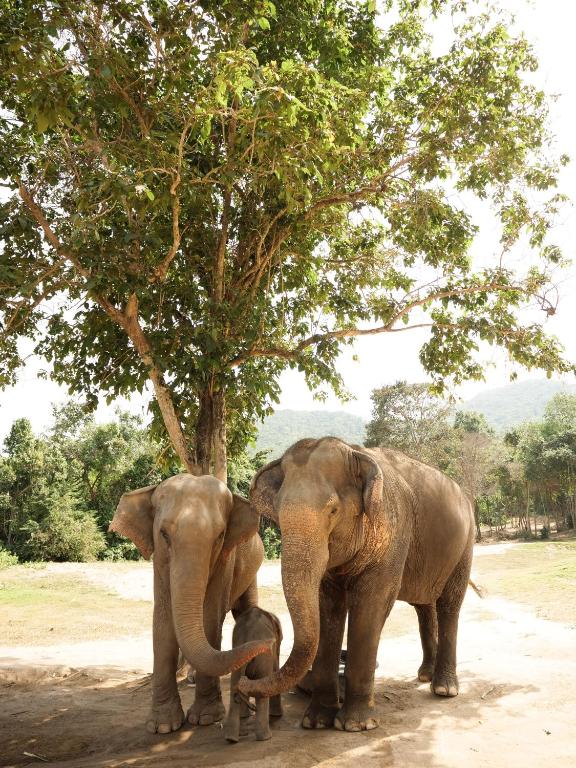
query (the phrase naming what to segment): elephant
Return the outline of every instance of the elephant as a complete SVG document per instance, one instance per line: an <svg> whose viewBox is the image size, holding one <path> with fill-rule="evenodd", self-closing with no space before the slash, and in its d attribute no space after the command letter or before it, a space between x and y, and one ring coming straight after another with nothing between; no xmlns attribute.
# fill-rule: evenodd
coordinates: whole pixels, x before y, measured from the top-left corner
<svg viewBox="0 0 576 768"><path fill-rule="evenodd" d="M179 728L185 720L176 680L179 649L196 671L195 701L186 715L189 723L205 725L221 720L225 713L221 694L219 677L245 664L260 653L270 654L270 641L252 641L225 652L220 651L223 620L229 610L240 613L256 605L258 600L256 574L264 556L263 544L257 533L259 516L245 499L231 493L223 482L209 475L198 477L183 472L160 483L126 493L121 497L109 529L132 540L146 560L154 553L153 671L152 704L146 727L150 733L168 733Z"/></svg>
<svg viewBox="0 0 576 768"><path fill-rule="evenodd" d="M271 655L260 655L254 658L245 666L232 672L230 684L230 704L227 718L224 728L224 738L233 744L239 741L240 719L249 715L248 705L239 699L237 688L238 681L244 675L251 679L265 678L279 669L279 657L282 634L281 624L277 616L258 607L252 607L237 617L233 633L233 647L252 641L262 641L269 640L273 643ZM282 713L281 695L277 695L271 699L260 697L256 699L255 716L255 730L256 740L270 740L269 716L280 717Z"/></svg>
<svg viewBox="0 0 576 768"><path fill-rule="evenodd" d="M278 523L282 537L281 571L284 591L294 630L294 646L282 669L262 680L241 679L238 690L245 695L274 695L297 684L311 666L312 697L301 723L304 728L334 727L347 731L369 730L379 725L374 706L374 675L378 646L383 626L396 598L414 605L417 613L424 656L417 678L431 682L431 690L440 697L457 695L456 646L459 611L468 585L474 537L473 504L455 482L436 469L395 450L362 448L332 437L300 440L281 457L262 468L251 483L250 499L256 511ZM344 703L340 704L338 670L346 617L348 624Z"/></svg>

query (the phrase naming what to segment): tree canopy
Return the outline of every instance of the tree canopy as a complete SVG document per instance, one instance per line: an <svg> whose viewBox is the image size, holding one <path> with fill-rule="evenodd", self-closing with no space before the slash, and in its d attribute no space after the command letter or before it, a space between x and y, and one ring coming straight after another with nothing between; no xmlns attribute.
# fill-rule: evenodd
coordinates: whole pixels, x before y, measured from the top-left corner
<svg viewBox="0 0 576 768"><path fill-rule="evenodd" d="M453 405L432 393L428 384L424 383L411 384L406 381L399 381L394 384L384 386L372 392L373 409L372 418L366 428L366 446L396 448L419 460L432 463L442 468L446 465L446 450L451 434L450 418L454 411Z"/></svg>
<svg viewBox="0 0 576 768"><path fill-rule="evenodd" d="M510 519L517 518L518 527L529 536L537 532L537 516L546 515L545 534L549 534L553 514L557 532L566 526L576 528L576 395L557 393L546 405L544 417L538 422L526 422L506 434L496 433L481 413L464 410L454 411L453 404L431 393L426 384L412 384L400 381L373 391L372 397L374 404L373 416L367 427L367 445L400 449L411 456L434 465L456 480L474 502L478 539L481 523L503 529Z"/></svg>
<svg viewBox="0 0 576 768"><path fill-rule="evenodd" d="M92 414L82 404L70 401L52 408L52 423L45 435L34 434L30 423L26 418L15 419L0 451L0 568L11 561L6 552L13 553L21 560L51 560L136 559L140 556L133 543L107 531L121 494L136 488L154 484L179 471L178 465L163 455L159 461L159 446L137 418L125 412L117 411L115 420L105 423L96 423ZM229 483L233 491L247 494L252 476L268 460L261 451L252 457L244 453L230 462ZM268 556L277 555L278 544L262 525Z"/></svg>
<svg viewBox="0 0 576 768"><path fill-rule="evenodd" d="M555 190L558 166L547 128L547 98L529 82L537 63L525 38L511 34L507 17L462 1L350 0L171 2L164 0L77 1L1 0L0 5L0 177L9 194L0 207L1 263L0 267L1 383L10 384L22 362L18 338L34 338L36 352L51 361L54 378L94 403L101 392L110 399L153 385L157 431L167 431L185 468L225 475L226 448L237 453L278 394L278 375L287 365L301 370L312 388L343 387L335 365L342 346L357 336L428 327L432 330L419 358L438 386L483 374L477 352L482 342L501 345L518 363L547 370L571 370L557 341L544 333L543 322L556 309L548 294L550 270L562 257L546 236L562 196ZM490 199L502 227L501 251L473 263L469 252L477 227L455 191ZM457 21L451 44L439 53L427 28L445 10ZM507 265L506 255L520 237L527 237L534 254L523 273ZM537 303L542 319L522 320L521 308Z"/></svg>

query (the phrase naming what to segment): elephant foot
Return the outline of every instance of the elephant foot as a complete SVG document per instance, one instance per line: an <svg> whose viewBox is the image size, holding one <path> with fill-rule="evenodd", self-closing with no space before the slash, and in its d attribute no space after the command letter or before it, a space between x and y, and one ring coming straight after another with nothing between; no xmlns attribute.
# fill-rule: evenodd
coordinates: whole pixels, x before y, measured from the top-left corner
<svg viewBox="0 0 576 768"><path fill-rule="evenodd" d="M178 730L184 722L184 714L179 697L163 705L153 705L146 723L146 730L150 733L166 734Z"/></svg>
<svg viewBox="0 0 576 768"><path fill-rule="evenodd" d="M224 726L224 730L223 734L225 739L230 743L238 743L240 736L240 732L239 723L227 721Z"/></svg>
<svg viewBox="0 0 576 768"><path fill-rule="evenodd" d="M333 727L335 718L338 711L338 706L331 707L319 704L311 703L308 707L301 722L301 726L306 729L324 729Z"/></svg>
<svg viewBox="0 0 576 768"><path fill-rule="evenodd" d="M220 696L219 698L209 701L201 699L195 701L188 711L187 716L187 721L193 725L209 725L222 720L225 714L225 708Z"/></svg>
<svg viewBox="0 0 576 768"><path fill-rule="evenodd" d="M373 705L356 703L347 708L346 703L338 712L334 720L334 727L338 730L352 732L357 732L374 729L379 726L379 721L376 717Z"/></svg>
<svg viewBox="0 0 576 768"><path fill-rule="evenodd" d="M263 741L270 740L272 736L271 732L269 728L264 728L262 729L255 729L255 736L257 741Z"/></svg>
<svg viewBox="0 0 576 768"><path fill-rule="evenodd" d="M433 678L435 665L434 662L423 662L418 670L417 677L420 682L431 682Z"/></svg>
<svg viewBox="0 0 576 768"><path fill-rule="evenodd" d="M454 697L458 695L459 690L458 679L455 671L442 671L436 670L434 673L431 684L431 689L434 694L438 696L449 697Z"/></svg>

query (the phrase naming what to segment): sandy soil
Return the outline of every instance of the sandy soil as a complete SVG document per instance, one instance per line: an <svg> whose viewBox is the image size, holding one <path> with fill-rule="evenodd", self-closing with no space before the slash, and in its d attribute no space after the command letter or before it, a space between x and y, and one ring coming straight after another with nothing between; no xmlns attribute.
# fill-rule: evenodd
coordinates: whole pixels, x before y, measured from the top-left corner
<svg viewBox="0 0 576 768"><path fill-rule="evenodd" d="M576 751L574 712L576 708L576 628L541 619L528 610L506 600L491 598L480 600L470 589L462 613L459 647L460 696L448 701L431 696L428 686L414 679L421 655L415 620L414 631L401 637L387 637L385 629L380 646L376 688L377 707L382 724L378 730L359 734L301 730L298 723L307 703L306 697L293 693L284 695L285 716L273 724L273 740L255 743L251 724L239 745L229 745L223 740L220 726L188 727L168 736L148 736L143 726L150 698L151 633L129 639L84 642L67 645L0 648L0 766L41 765L44 757L50 765L71 768L97 768L223 766L249 768L331 768L400 766L530 768L574 766ZM151 574L148 564L127 565L125 574L111 583L103 567L67 564L53 566L117 591L126 598L145 599L150 596ZM279 584L278 564L266 564L259 581L275 591ZM185 708L193 700L193 689L183 680L180 690ZM291 645L289 616L282 614L286 655ZM393 611L411 614L413 609L399 602ZM222 681L227 702L227 678Z"/></svg>

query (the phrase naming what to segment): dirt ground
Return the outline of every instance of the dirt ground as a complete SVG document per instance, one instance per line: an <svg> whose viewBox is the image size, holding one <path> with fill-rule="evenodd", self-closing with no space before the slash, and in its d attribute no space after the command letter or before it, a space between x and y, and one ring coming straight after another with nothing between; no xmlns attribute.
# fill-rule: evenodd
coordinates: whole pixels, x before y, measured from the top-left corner
<svg viewBox="0 0 576 768"><path fill-rule="evenodd" d="M536 608L491 593L483 601L469 589L462 614L459 644L460 695L454 699L439 699L414 678L421 656L416 620L410 607L398 602L382 635L376 684L376 699L381 728L358 734L333 731L303 731L298 725L308 699L294 692L284 695L285 715L272 724L273 739L268 742L255 742L251 722L239 744L226 744L220 725L184 728L173 735L148 735L143 727L150 699L151 637L149 625L128 636L90 636L74 635L74 642L48 642L49 632L38 632L34 645L10 641L10 627L0 625L0 766L38 766L44 763L64 768L97 768L223 766L250 768L363 768L396 766L537 768L573 766L576 762L576 609L573 604L573 621L555 622L538 615ZM151 570L149 564L100 564L51 564L26 579L66 578L116 596L126 612L151 600ZM278 563L266 563L260 575L261 603L279 614L285 630L284 655L291 647L290 621L283 601ZM474 576L482 585L497 566L518 555L514 544L477 547ZM192 703L194 689L184 679L180 688L185 709ZM0 575L0 583L22 578L17 570L14 577ZM224 700L227 704L228 679L223 679ZM58 614L50 622L60 629ZM229 642L229 624L224 639Z"/></svg>

